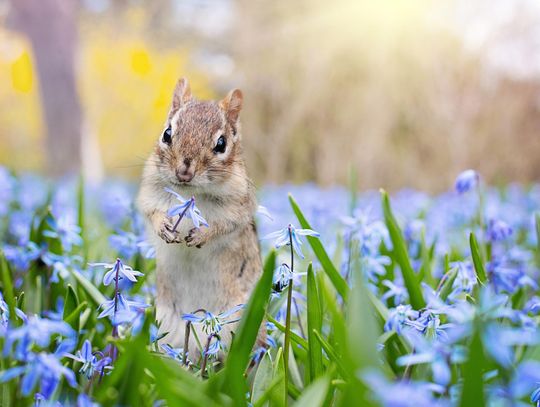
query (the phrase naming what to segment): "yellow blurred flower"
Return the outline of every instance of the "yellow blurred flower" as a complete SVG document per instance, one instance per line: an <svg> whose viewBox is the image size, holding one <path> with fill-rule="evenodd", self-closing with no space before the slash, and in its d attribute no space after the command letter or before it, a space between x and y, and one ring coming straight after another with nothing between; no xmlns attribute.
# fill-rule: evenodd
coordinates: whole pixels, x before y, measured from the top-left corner
<svg viewBox="0 0 540 407"><path fill-rule="evenodd" d="M29 93L32 89L33 83L33 75L32 64L30 56L27 51L23 51L20 56L15 59L11 65L11 76L13 89L19 92L25 93Z"/></svg>

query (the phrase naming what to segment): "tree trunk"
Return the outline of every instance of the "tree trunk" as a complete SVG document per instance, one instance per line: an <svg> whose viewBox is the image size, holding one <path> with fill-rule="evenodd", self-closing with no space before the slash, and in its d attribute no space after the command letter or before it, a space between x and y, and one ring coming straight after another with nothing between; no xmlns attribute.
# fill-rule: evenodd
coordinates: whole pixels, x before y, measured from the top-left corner
<svg viewBox="0 0 540 407"><path fill-rule="evenodd" d="M82 112L76 85L75 63L78 40L77 26L76 22L77 2L69 0L11 0L10 21L12 27L27 36L32 46L36 69L39 78L41 101L46 129L46 144L48 172L53 175L61 175L67 172L79 171L81 159L81 142Z"/></svg>

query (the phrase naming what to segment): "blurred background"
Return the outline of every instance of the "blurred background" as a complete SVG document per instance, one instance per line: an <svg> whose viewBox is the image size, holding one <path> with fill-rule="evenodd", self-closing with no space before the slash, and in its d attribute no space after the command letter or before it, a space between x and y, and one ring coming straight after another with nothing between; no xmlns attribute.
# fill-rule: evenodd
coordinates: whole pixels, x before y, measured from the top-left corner
<svg viewBox="0 0 540 407"><path fill-rule="evenodd" d="M243 137L249 172L258 184L314 181L322 185L346 184L352 169L356 169L360 188L388 188L415 187L435 191L445 190L459 171L471 167L480 171L491 183L539 181L540 177L540 2L533 0L332 0L265 1L261 0L82 0L0 0L0 163L18 171L31 170L57 175L76 170L81 166L93 182L112 176L135 179L161 131L175 81L181 76L189 77L194 94L202 99L223 97L234 86L244 90Z"/></svg>

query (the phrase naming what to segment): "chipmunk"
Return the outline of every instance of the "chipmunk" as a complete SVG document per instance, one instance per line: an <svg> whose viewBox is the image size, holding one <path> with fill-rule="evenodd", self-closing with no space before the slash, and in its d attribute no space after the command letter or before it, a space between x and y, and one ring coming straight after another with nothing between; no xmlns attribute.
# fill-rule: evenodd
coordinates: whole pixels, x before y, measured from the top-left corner
<svg viewBox="0 0 540 407"><path fill-rule="evenodd" d="M187 79L182 78L177 82L165 126L144 168L137 204L146 221L149 237L155 246L157 279L156 313L160 326L160 333L167 333L161 341L175 347L184 347L185 323L181 318L182 314L201 309L217 314L240 304L247 303L251 291L262 272L259 243L254 218L257 206L253 185L247 176L242 150L239 116L244 96L239 89L232 90L222 101L201 101L193 99ZM167 210L175 204L174 196L164 189L169 188L187 199L194 197L197 206L209 225L195 229L188 219L182 220L176 230L173 226L177 220L167 217ZM225 325L220 334L223 343L229 346L235 324ZM202 346L206 341L206 335L197 330ZM190 351L195 351L196 344L192 339L189 344Z"/></svg>

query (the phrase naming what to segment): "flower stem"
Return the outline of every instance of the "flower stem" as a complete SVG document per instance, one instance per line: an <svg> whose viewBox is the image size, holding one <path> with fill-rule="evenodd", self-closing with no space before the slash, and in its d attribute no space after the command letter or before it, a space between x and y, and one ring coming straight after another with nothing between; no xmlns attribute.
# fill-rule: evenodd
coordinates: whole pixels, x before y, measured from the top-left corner
<svg viewBox="0 0 540 407"><path fill-rule="evenodd" d="M298 305L296 299L293 298L292 300L294 305L298 323L299 329L302 337L305 338L306 338L301 319L301 317Z"/></svg>
<svg viewBox="0 0 540 407"><path fill-rule="evenodd" d="M187 366L188 366L188 355L189 339L191 328L191 322L187 320L186 324L185 335L184 347L183 364Z"/></svg>
<svg viewBox="0 0 540 407"><path fill-rule="evenodd" d="M192 205L194 201L194 197L191 198L192 203L186 207L180 215L172 230L172 232L176 232L176 230L177 228L184 216L187 211L188 208Z"/></svg>
<svg viewBox="0 0 540 407"><path fill-rule="evenodd" d="M201 377L204 375L206 368L208 357L208 352L211 342L212 338L216 335L214 334L212 334L208 336L206 345L204 351L204 356L201 367L200 372L201 370Z"/></svg>
<svg viewBox="0 0 540 407"><path fill-rule="evenodd" d="M116 320L116 315L118 307L119 285L119 279L120 259L116 259L116 266L115 264L116 269L114 281L115 281L114 302L114 311L112 321L113 325L112 332L113 339L118 337L118 328L115 322ZM111 347L109 355L114 363L116 359L117 355L117 350L115 345L111 345Z"/></svg>
<svg viewBox="0 0 540 407"><path fill-rule="evenodd" d="M291 324L291 309L292 303L293 281L292 277L294 272L294 254L292 240L292 233L289 225L289 242L291 253L291 277L289 281L288 290L287 304L286 321L285 330L284 353L284 369L285 375L284 379L285 385L285 400L287 405L288 394L289 368L288 362L289 363L290 334Z"/></svg>

